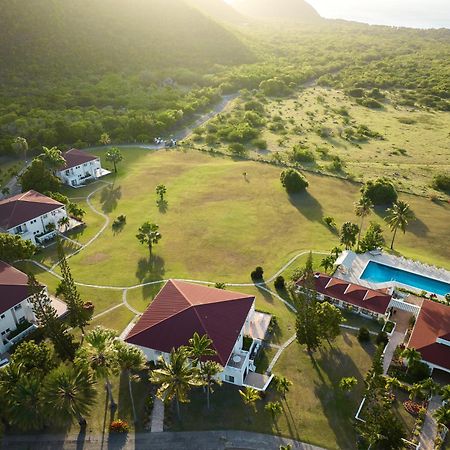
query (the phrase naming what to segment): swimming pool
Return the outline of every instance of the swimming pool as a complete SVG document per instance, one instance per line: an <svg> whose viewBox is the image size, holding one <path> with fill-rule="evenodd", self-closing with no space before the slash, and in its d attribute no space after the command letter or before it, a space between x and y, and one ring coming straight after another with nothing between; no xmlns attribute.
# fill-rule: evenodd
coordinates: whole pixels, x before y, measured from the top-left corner
<svg viewBox="0 0 450 450"><path fill-rule="evenodd" d="M444 296L450 292L450 283L431 278L411 272L383 264L370 260L360 277L360 278L369 282L380 283L394 281L417 289Z"/></svg>

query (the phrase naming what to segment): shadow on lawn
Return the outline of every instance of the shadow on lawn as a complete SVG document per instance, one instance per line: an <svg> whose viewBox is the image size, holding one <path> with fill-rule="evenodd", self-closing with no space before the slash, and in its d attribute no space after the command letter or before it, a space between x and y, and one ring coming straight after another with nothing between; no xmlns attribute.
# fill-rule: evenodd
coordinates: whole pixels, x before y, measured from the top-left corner
<svg viewBox="0 0 450 450"><path fill-rule="evenodd" d="M149 297L153 299L156 294L162 287L162 280L164 279L165 271L165 262L163 258L157 255L152 255L147 258L141 258L138 262L136 273L136 276L142 285L153 281L161 281L161 283L151 284L142 286L143 296L144 300Z"/></svg>
<svg viewBox="0 0 450 450"><path fill-rule="evenodd" d="M348 396L339 389L339 382L342 377L355 376L358 380L359 387L363 386L363 375L350 356L338 349L327 345L315 355L311 355L311 362L318 376L316 382L315 392L322 405L322 410L328 421L331 428L334 432L339 448L353 449L356 445L356 436L352 426L352 419L360 394L360 388Z"/></svg>
<svg viewBox="0 0 450 450"><path fill-rule="evenodd" d="M115 187L112 185L106 187L101 191L100 202L102 206L102 211L105 213L109 213L115 210L118 206L118 202L122 196L121 186Z"/></svg>
<svg viewBox="0 0 450 450"><path fill-rule="evenodd" d="M307 191L297 194L293 194L289 195L289 200L294 207L308 220L313 221L318 221L325 225L322 220L323 216L323 210L321 204L308 192Z"/></svg>

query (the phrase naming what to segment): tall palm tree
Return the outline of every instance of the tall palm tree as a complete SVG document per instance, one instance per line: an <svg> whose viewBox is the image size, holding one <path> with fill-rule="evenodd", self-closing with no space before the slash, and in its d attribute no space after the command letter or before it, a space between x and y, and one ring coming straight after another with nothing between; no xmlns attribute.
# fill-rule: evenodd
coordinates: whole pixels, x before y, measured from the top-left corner
<svg viewBox="0 0 450 450"><path fill-rule="evenodd" d="M21 377L15 388L10 391L9 395L6 399L6 404L7 416L11 424L19 428L24 431L40 430L44 426L46 415L42 385L42 379L34 373L29 373Z"/></svg>
<svg viewBox="0 0 450 450"><path fill-rule="evenodd" d="M279 401L275 401L273 402L269 402L265 405L264 409L269 412L270 412L271 415L273 420L275 420L275 417L280 414L282 413L282 405Z"/></svg>
<svg viewBox="0 0 450 450"><path fill-rule="evenodd" d="M180 420L180 402L184 403L188 402L188 393L190 389L196 386L201 386L203 383L196 368L191 366L188 359L185 348L180 348L171 350L169 362L162 358L160 360L160 367L152 371L150 378L151 382L160 385L156 395L161 399L170 401L176 400L177 414Z"/></svg>
<svg viewBox="0 0 450 450"><path fill-rule="evenodd" d="M119 367L127 378L128 385L133 414L134 422L137 423L137 417L132 387L132 378L131 376L132 372L137 372L145 368L146 358L143 352L135 346L128 345L122 342L118 341L117 346L117 356Z"/></svg>
<svg viewBox="0 0 450 450"><path fill-rule="evenodd" d="M200 372L205 384L206 388L207 408L210 409L210 395L213 391L213 383L220 385L223 383L217 376L223 371L223 367L218 363L211 360L207 360L201 367Z"/></svg>
<svg viewBox="0 0 450 450"><path fill-rule="evenodd" d="M406 232L406 229L410 221L414 219L414 215L410 208L409 204L403 201L398 200L392 207L393 208L388 208L387 213L385 219L389 227L393 233L393 236L390 249L393 249L398 228L404 233Z"/></svg>
<svg viewBox="0 0 450 450"><path fill-rule="evenodd" d="M51 170L53 174L58 170L65 166L66 162L63 156L61 151L56 147L48 148L43 146L43 153L39 156L46 166Z"/></svg>
<svg viewBox="0 0 450 450"><path fill-rule="evenodd" d="M260 393L256 389L249 387L245 387L245 389L243 390L239 390L239 394L240 394L244 404L250 407L255 408L255 405L256 401L260 399Z"/></svg>
<svg viewBox="0 0 450 450"><path fill-rule="evenodd" d="M439 387L440 387L431 377L424 380L420 383L421 387L421 392L426 398L430 398L439 392Z"/></svg>
<svg viewBox="0 0 450 450"><path fill-rule="evenodd" d="M58 225L60 226L64 226L66 232L70 224L70 220L68 216L64 216L58 221Z"/></svg>
<svg viewBox="0 0 450 450"><path fill-rule="evenodd" d="M442 388L440 393L443 401L448 402L450 402L450 384L447 385L443 387Z"/></svg>
<svg viewBox="0 0 450 450"><path fill-rule="evenodd" d="M401 382L395 377L388 377L386 380L385 385L386 389L391 392L392 392L394 388L398 388L401 386Z"/></svg>
<svg viewBox="0 0 450 450"><path fill-rule="evenodd" d="M279 376L281 377L276 377L275 381L277 390L281 395L284 400L286 400L286 395L293 383L285 377L283 376Z"/></svg>
<svg viewBox="0 0 450 450"><path fill-rule="evenodd" d="M408 371L411 366L422 359L421 354L420 352L413 348L405 348L402 353L401 355L406 361L408 366L407 371Z"/></svg>
<svg viewBox="0 0 450 450"><path fill-rule="evenodd" d="M210 356L215 356L217 352L212 348L213 341L206 335L200 336L196 331L193 336L188 340L189 344L186 348L187 355L191 360L194 366L197 367L199 364L202 365L202 358Z"/></svg>
<svg viewBox="0 0 450 450"><path fill-rule="evenodd" d="M333 256L329 255L322 259L320 266L321 267L323 268L325 272L327 272L331 270L333 268L335 260Z"/></svg>
<svg viewBox="0 0 450 450"><path fill-rule="evenodd" d="M361 238L361 234L365 217L367 217L373 209L374 206L371 200L367 196L363 195L359 200L359 201L354 204L355 210L356 215L361 218L359 229L357 245L357 249L359 250L360 242Z"/></svg>
<svg viewBox="0 0 450 450"><path fill-rule="evenodd" d="M92 370L96 378L105 380L105 386L110 402L112 410L117 406L113 399L112 388L110 380L111 375L118 373L117 345L115 345L117 337L115 331L98 326L86 334L83 345L78 351L75 360L77 366Z"/></svg>
<svg viewBox="0 0 450 450"><path fill-rule="evenodd" d="M340 242L344 245L346 250L350 249L355 245L359 229L358 225L351 222L345 222L342 226L340 232Z"/></svg>
<svg viewBox="0 0 450 450"><path fill-rule="evenodd" d="M95 382L92 376L88 371L66 366L60 366L48 375L45 385L45 399L49 409L56 420L68 420L72 421L77 420L80 426L86 425L86 421L85 416L88 415L95 401L96 393Z"/></svg>
<svg viewBox="0 0 450 450"><path fill-rule="evenodd" d="M450 407L447 405L443 405L434 412L433 416L436 420L437 422L446 426L450 426Z"/></svg>

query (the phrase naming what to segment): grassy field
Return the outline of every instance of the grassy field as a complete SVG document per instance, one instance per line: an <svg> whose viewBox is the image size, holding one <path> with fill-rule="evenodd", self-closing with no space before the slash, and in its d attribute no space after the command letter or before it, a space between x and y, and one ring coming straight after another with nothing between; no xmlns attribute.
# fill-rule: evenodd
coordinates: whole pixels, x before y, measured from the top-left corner
<svg viewBox="0 0 450 450"><path fill-rule="evenodd" d="M398 188L410 192L421 194L437 194L429 186L434 174L438 172L448 172L450 168L450 149L448 145L450 122L450 114L446 112L415 110L391 106L388 101L382 109L371 109L358 105L340 91L314 87L302 91L289 99L282 100L278 99L268 100L265 105L267 121L261 136L268 144L267 150L258 151L251 145L247 146L253 156L271 157L276 151L284 155L296 145L301 144L313 152L316 159L316 163L307 163L304 167L319 168L323 171L329 171L331 156L339 156L346 164L341 175L347 174L357 180L362 181L380 176L386 176L394 181ZM356 129L360 125L365 125L371 130L381 135L382 139L372 138L358 142L356 146L343 138L343 130L351 128ZM327 130L322 137L317 131L321 129ZM197 146L206 146L201 141ZM234 107L238 108L240 104L236 102Z"/></svg>
<svg viewBox="0 0 450 450"><path fill-rule="evenodd" d="M24 164L23 159L12 158L6 157L2 157L0 160L0 190L4 186L10 181L11 177L11 170L20 171Z"/></svg>
<svg viewBox="0 0 450 450"><path fill-rule="evenodd" d="M230 282L248 282L251 269L262 264L268 277L299 252L312 249L326 251L338 243L338 237L323 224L322 218L330 214L339 224L347 220L354 220L353 203L358 197L358 186L350 182L329 177L307 174L310 184L308 193L291 197L286 195L279 181L279 168L248 161L237 162L227 158L207 156L196 152L184 153L180 151L152 152L136 149L124 150L125 161L114 184L94 194L91 201L96 208L109 216L111 221L120 214L126 215L127 223L121 232L114 232L111 226L92 244L70 260L76 281L87 283L120 286L127 286L174 277ZM449 267L449 249L441 244L448 234L449 205L433 203L423 198L404 195L418 218L404 235L398 235L397 250L406 256ZM146 220L158 223L163 237L150 259L147 249L139 244L135 236L139 226ZM162 182L168 187L167 210L160 210L156 204L155 186ZM89 224L79 239L86 240L84 233L91 235L100 227L101 221L96 218L93 226ZM370 220L383 221L379 213L371 215ZM84 188L72 192L78 197L85 195ZM247 180L242 176L247 171Z"/></svg>
<svg viewBox="0 0 450 450"><path fill-rule="evenodd" d="M278 395L270 388L265 399L257 402L256 406L257 410L254 415L243 403L237 389L229 385L224 385L216 390L212 397L212 410L207 410L203 392L199 390L193 393L191 403L184 405L182 409L182 423L172 420L171 428L176 430L213 429L241 429L285 435L330 449L353 449L355 445L355 437L352 424L352 419L364 389L363 378L371 363L371 358L374 348L370 345L363 347L352 333L344 333L331 348L327 346L310 358L298 344L294 343L282 355L273 372L287 376L293 383L286 400L282 402L284 411L274 423L269 413L264 410L264 403L278 399ZM349 395L342 394L337 386L342 376L356 376L359 382L357 388Z"/></svg>

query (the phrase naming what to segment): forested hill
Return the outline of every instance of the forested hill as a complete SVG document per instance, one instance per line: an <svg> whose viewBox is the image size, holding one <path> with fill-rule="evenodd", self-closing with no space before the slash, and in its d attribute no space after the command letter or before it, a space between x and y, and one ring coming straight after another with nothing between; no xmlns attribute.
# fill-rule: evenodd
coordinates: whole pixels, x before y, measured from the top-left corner
<svg viewBox="0 0 450 450"><path fill-rule="evenodd" d="M303 0L235 0L233 4L238 11L251 17L270 19L268 18L278 18L292 21L311 22L319 20L320 16L314 8L310 4Z"/></svg>
<svg viewBox="0 0 450 450"><path fill-rule="evenodd" d="M107 70L119 70L173 65L194 67L200 65L241 63L251 60L251 55L243 43L230 32L196 9L180 0L0 0L0 25L1 35L0 48L1 70L8 71L14 68L16 72L26 69L28 73L43 69L49 71L57 69L59 73L79 72L84 69Z"/></svg>
<svg viewBox="0 0 450 450"><path fill-rule="evenodd" d="M198 8L206 14L212 17L217 20L234 24L238 24L245 23L248 19L244 16L238 13L233 7L228 4L223 0L187 0L187 2Z"/></svg>

